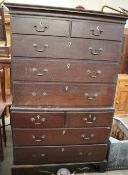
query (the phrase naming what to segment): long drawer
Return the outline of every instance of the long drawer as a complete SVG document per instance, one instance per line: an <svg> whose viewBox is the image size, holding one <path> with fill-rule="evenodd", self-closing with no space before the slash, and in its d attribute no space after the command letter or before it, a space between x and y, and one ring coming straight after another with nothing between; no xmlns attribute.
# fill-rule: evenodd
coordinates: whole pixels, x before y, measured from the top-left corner
<svg viewBox="0 0 128 175"><path fill-rule="evenodd" d="M31 147L14 147L14 163L17 164L33 164L52 163L60 163L77 162L96 161L100 161L105 160L106 157L107 147L106 145L91 145L87 146L83 145L85 146L57 146L49 147L51 146L45 147L47 146Z"/></svg>
<svg viewBox="0 0 128 175"><path fill-rule="evenodd" d="M13 16L12 18L12 22L11 29L12 33L28 34L41 35L45 35L62 36L69 36L69 21L67 20L59 19L59 20L51 18L38 17L32 16L28 17L24 16L25 17L19 17ZM21 25L22 24L24 25Z"/></svg>
<svg viewBox="0 0 128 175"><path fill-rule="evenodd" d="M112 122L113 112L114 111L92 112L94 111L86 112L64 112L66 113L60 112L30 112L22 111L24 112L19 111L15 112L14 110L12 113L11 111L11 126L14 128L65 128L79 128L90 127L103 126L110 127Z"/></svg>
<svg viewBox="0 0 128 175"><path fill-rule="evenodd" d="M64 128L60 129L13 129L13 143L15 146L32 145L66 145L85 144L95 144L106 143L108 140L110 132L111 127L102 127L100 128L94 128L78 129L72 128L74 129L68 129Z"/></svg>
<svg viewBox="0 0 128 175"><path fill-rule="evenodd" d="M33 83L35 82L29 83L25 83L21 82L21 83L14 82L13 85L13 105L17 106L21 105L22 106L28 105L29 106L38 106L36 105L45 106L86 106L84 107L91 106L112 106L113 104L115 89L115 85L107 84L82 84L60 83L56 84L52 83Z"/></svg>
<svg viewBox="0 0 128 175"><path fill-rule="evenodd" d="M53 58L57 58L61 59L61 58L82 59L105 60L119 60L120 54L121 44L120 42L110 41L101 40L85 39L69 38L57 37L39 36L19 35L13 35L12 38L12 44L13 56L36 57Z"/></svg>
<svg viewBox="0 0 128 175"><path fill-rule="evenodd" d="M13 60L13 80L17 80L38 81L54 81L75 82L116 82L118 70L118 63L113 63L94 61L76 61L62 60L58 60L30 59L21 59L17 58Z"/></svg>

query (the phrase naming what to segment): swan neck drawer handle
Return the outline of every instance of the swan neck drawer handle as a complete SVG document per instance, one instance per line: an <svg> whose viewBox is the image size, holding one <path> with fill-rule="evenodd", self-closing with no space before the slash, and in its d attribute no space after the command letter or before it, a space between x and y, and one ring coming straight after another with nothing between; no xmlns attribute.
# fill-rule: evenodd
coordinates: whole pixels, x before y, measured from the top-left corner
<svg viewBox="0 0 128 175"><path fill-rule="evenodd" d="M43 48L42 49L38 47L39 46L35 43L34 42L33 46L35 50L35 51L39 52L43 52L47 49L45 48L48 48L48 44L44 44Z"/></svg>

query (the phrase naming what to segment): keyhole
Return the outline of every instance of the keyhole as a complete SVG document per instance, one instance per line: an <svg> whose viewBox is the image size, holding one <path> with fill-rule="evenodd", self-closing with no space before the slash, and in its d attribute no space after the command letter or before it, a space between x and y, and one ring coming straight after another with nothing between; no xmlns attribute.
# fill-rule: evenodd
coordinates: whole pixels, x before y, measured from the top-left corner
<svg viewBox="0 0 128 175"><path fill-rule="evenodd" d="M68 70L70 68L70 64L68 62L67 66Z"/></svg>
<svg viewBox="0 0 128 175"><path fill-rule="evenodd" d="M68 44L69 48L71 46L71 42L69 42Z"/></svg>
<svg viewBox="0 0 128 175"><path fill-rule="evenodd" d="M65 135L66 133L65 129L64 131L63 129L62 134Z"/></svg>

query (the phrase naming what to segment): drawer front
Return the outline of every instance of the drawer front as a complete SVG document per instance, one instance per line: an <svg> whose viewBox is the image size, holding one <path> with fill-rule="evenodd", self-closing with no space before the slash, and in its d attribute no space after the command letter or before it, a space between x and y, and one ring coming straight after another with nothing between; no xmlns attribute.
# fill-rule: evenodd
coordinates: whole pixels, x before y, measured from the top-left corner
<svg viewBox="0 0 128 175"><path fill-rule="evenodd" d="M37 57L59 58L64 58L83 59L104 60L118 60L120 56L120 49L121 44L120 42L108 41L100 40L86 39L66 38L58 37L38 36L15 35L14 35L12 37L12 44L13 56Z"/></svg>
<svg viewBox="0 0 128 175"><path fill-rule="evenodd" d="M37 112L39 113L35 112L11 112L11 126L14 128L63 128L64 126L64 113L62 112L54 113L56 112Z"/></svg>
<svg viewBox="0 0 128 175"><path fill-rule="evenodd" d="M113 113L112 111L110 112L95 112L89 111L91 112L67 112L66 117L66 127L72 128L76 128L91 127L103 126L104 127L110 127L112 124Z"/></svg>
<svg viewBox="0 0 128 175"><path fill-rule="evenodd" d="M45 106L91 106L89 107L96 106L112 106L115 92L115 85L109 85L111 84L106 85L102 84L71 84L60 83L56 84L50 83L36 83L32 82L34 83L14 83L13 86L13 105L18 106L26 106L24 105L33 106L38 106L36 105Z"/></svg>
<svg viewBox="0 0 128 175"><path fill-rule="evenodd" d="M96 22L92 21L90 22L74 21L72 23L72 31L71 36L74 37L89 38L100 39L113 40L117 40L121 41L122 40L123 26L124 25L110 23L98 22L100 21Z"/></svg>
<svg viewBox="0 0 128 175"><path fill-rule="evenodd" d="M11 29L12 33L23 34L43 35L63 36L69 36L69 21L63 20L59 20L47 18L47 19L45 18L32 16L30 17L18 17L14 16L13 18L12 16L12 22Z"/></svg>
<svg viewBox="0 0 128 175"><path fill-rule="evenodd" d="M53 163L66 163L77 162L96 161L100 161L105 160L106 156L107 146L105 145L91 145L87 146L66 146L42 147L15 147L14 150L14 164L34 164Z"/></svg>
<svg viewBox="0 0 128 175"><path fill-rule="evenodd" d="M91 61L70 61L66 60L62 61L54 60L30 59L23 59L16 58L13 62L13 80L19 80L40 81L54 81L75 82L116 82L118 70L118 63L103 63L96 61L97 62Z"/></svg>
<svg viewBox="0 0 128 175"><path fill-rule="evenodd" d="M74 144L72 145L79 144L95 144L106 143L108 140L110 132L110 127L106 128L98 128L74 129L64 129L66 128L60 129L38 129L25 129L13 129L13 142L15 146L30 145L53 145L65 145L70 144L68 145Z"/></svg>

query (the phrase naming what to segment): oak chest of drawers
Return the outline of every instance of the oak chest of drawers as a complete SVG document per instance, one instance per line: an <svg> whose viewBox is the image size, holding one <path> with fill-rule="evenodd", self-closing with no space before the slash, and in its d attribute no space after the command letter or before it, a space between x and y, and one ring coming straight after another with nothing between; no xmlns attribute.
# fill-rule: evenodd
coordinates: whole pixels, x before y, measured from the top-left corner
<svg viewBox="0 0 128 175"><path fill-rule="evenodd" d="M14 164L12 168L12 174L22 175L23 173L29 175L51 174L52 175L57 173L61 175L70 173L63 168L68 168L73 174L88 170L94 167L102 171L106 171L107 161L108 140L111 128L113 113L113 102L118 71L122 37L123 29L125 21L125 17L118 15L104 13L91 11L79 11L74 9L54 8L28 5L6 4L10 8L11 18L12 46L12 90L13 100L11 112L14 153Z"/></svg>

